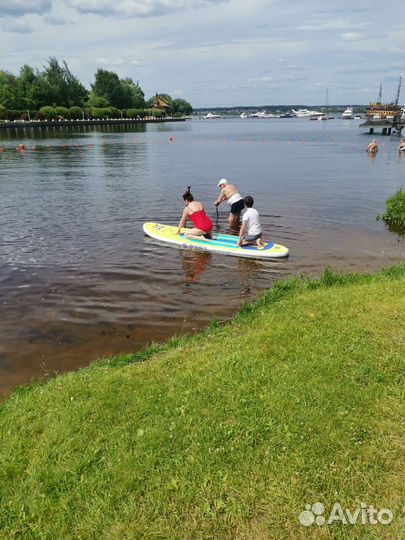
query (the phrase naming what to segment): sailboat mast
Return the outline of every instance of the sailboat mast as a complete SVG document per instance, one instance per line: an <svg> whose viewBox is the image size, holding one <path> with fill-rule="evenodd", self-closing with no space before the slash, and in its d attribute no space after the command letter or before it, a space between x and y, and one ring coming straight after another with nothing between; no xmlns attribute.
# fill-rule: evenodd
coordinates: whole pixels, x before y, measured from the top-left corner
<svg viewBox="0 0 405 540"><path fill-rule="evenodd" d="M400 94L402 78L400 75L399 80L399 82L397 92L395 101L395 105L398 105Z"/></svg>
<svg viewBox="0 0 405 540"><path fill-rule="evenodd" d="M382 82L380 82L379 94L378 99L378 103L382 103Z"/></svg>

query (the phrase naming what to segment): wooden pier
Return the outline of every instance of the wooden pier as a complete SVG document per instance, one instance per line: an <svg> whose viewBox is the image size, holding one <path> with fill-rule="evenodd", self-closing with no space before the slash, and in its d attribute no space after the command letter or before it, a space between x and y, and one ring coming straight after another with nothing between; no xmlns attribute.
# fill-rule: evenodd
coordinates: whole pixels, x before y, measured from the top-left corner
<svg viewBox="0 0 405 540"><path fill-rule="evenodd" d="M382 135L388 135L394 134L401 135L402 130L405 125L405 119L401 117L399 118L389 119L385 118L377 119L372 118L368 118L365 122L360 124L358 128L368 129L368 133L371 134L377 133L381 130Z"/></svg>
<svg viewBox="0 0 405 540"><path fill-rule="evenodd" d="M171 118L173 117L159 119L147 117L149 118L138 119L119 118L117 119L101 119L65 120L39 121L34 120L28 121L6 121L0 122L0 129L10 129L33 128L64 127L93 126L103 126L107 125L116 126L153 123L180 122L186 121L184 117L180 118Z"/></svg>

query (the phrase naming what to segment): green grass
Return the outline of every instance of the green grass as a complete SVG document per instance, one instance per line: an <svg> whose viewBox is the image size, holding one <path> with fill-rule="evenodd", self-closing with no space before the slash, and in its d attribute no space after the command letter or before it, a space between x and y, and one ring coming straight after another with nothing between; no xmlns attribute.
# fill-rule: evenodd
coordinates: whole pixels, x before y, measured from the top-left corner
<svg viewBox="0 0 405 540"><path fill-rule="evenodd" d="M277 284L252 305L248 305L227 325L212 324L206 332L192 337L183 336L133 355L123 355L27 388L18 389L0 408L0 489L1 498L0 529L1 539L233 539L400 539L403 529L403 421L404 294L405 268L400 265L373 275L338 275L328 270L319 281L295 279ZM306 503L323 502L329 511L335 501L354 511L362 501L377 508L391 508L395 517L391 525L301 526L298 519Z"/></svg>
<svg viewBox="0 0 405 540"><path fill-rule="evenodd" d="M402 235L405 233L405 194L401 189L397 193L387 199L386 204L386 208L385 212L382 216L378 215L376 219L382 219L387 225L389 229Z"/></svg>

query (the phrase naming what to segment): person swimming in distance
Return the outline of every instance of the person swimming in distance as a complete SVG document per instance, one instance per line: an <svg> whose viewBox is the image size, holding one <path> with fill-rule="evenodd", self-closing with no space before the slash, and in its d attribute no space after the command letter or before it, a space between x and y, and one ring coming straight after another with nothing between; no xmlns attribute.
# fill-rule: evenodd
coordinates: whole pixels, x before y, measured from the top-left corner
<svg viewBox="0 0 405 540"><path fill-rule="evenodd" d="M369 144L367 148L367 153L374 153L374 154L378 152L378 147L377 140L375 139L373 139Z"/></svg>
<svg viewBox="0 0 405 540"><path fill-rule="evenodd" d="M203 204L199 201L195 201L193 196L190 191L190 186L188 190L183 194L183 198L185 205L177 230L175 234L178 235L181 233L181 229L185 226L188 218L194 225L194 227L190 229L186 229L184 235L186 238L210 241L213 239L212 234L213 224L210 218L206 215Z"/></svg>
<svg viewBox="0 0 405 540"><path fill-rule="evenodd" d="M230 206L230 212L228 220L230 226L237 226L239 222L241 213L245 206L242 197L235 185L229 184L227 180L222 178L217 185L220 188L221 192L218 198L215 203L215 206L218 207L222 202L226 201Z"/></svg>

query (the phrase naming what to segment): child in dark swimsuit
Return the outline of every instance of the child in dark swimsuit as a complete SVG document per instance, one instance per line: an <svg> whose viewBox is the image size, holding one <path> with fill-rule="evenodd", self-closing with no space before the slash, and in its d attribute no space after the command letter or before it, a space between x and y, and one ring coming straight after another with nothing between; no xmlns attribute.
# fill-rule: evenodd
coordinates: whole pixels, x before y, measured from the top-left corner
<svg viewBox="0 0 405 540"><path fill-rule="evenodd" d="M202 203L194 200L189 188L183 195L183 199L186 206L185 206L176 234L180 234L181 230L185 225L188 217L194 225L194 228L186 230L184 234L186 238L211 241L212 239L211 232L212 234L213 224L210 218L206 214Z"/></svg>

